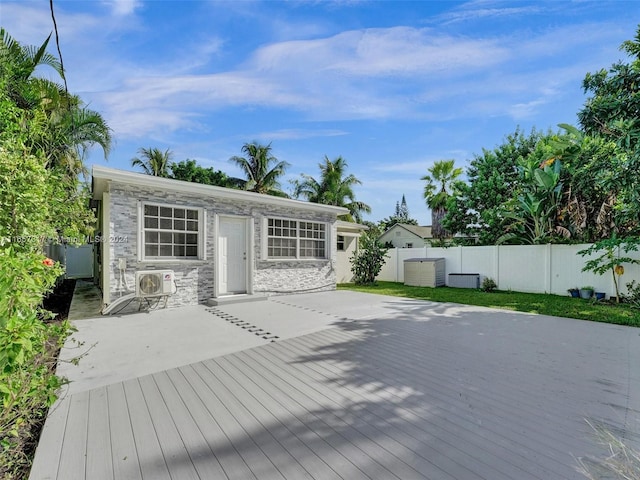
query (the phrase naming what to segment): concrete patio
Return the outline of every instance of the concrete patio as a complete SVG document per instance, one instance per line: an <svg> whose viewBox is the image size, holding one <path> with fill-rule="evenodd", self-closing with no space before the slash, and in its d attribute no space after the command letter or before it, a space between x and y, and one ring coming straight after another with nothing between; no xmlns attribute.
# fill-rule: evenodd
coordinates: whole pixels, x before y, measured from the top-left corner
<svg viewBox="0 0 640 480"><path fill-rule="evenodd" d="M585 419L606 426L626 441L638 446L640 402L640 329L488 309L338 291L271 298L265 302L208 307L192 307L115 317L78 320L76 337L92 347L77 367L63 362L58 370L73 381L68 390L52 410L43 431L30 479L315 479L580 479L576 459L585 455L606 456ZM67 360L79 351L66 349L61 356Z"/></svg>

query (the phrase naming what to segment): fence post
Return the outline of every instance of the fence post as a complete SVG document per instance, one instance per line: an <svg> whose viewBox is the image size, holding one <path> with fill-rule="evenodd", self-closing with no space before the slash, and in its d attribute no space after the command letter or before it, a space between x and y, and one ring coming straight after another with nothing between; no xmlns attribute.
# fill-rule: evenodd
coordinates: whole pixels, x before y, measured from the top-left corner
<svg viewBox="0 0 640 480"><path fill-rule="evenodd" d="M551 293L552 283L552 252L551 248L552 246L549 242L545 247L545 257L546 255L545 262L545 293Z"/></svg>
<svg viewBox="0 0 640 480"><path fill-rule="evenodd" d="M500 281L499 275L500 259L500 249L499 245L495 245L494 248L494 278L495 282L499 289Z"/></svg>

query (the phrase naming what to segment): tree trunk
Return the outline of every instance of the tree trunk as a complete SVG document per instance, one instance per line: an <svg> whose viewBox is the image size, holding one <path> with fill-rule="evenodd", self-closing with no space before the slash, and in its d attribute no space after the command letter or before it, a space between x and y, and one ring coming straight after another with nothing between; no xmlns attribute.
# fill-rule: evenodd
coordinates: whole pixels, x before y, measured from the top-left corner
<svg viewBox="0 0 640 480"><path fill-rule="evenodd" d="M442 225L442 221L446 213L446 209L443 207L438 207L432 210L432 236L440 240L442 240L448 236L448 232L444 229Z"/></svg>

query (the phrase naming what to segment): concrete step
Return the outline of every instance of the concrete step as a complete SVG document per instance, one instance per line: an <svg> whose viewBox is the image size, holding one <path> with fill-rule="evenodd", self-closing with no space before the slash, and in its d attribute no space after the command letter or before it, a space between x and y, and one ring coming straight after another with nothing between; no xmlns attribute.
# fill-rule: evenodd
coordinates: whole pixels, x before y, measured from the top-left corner
<svg viewBox="0 0 640 480"><path fill-rule="evenodd" d="M231 295L215 298L208 299L207 306L217 306L240 303L245 303L261 301L266 301L269 296L263 295L236 294L238 295Z"/></svg>

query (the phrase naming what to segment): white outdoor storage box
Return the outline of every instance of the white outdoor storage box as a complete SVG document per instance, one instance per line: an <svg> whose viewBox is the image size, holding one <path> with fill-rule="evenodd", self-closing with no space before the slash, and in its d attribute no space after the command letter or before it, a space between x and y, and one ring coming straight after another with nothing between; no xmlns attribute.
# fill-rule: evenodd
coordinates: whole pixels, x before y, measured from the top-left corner
<svg viewBox="0 0 640 480"><path fill-rule="evenodd" d="M445 275L445 258L412 258L404 261L404 284L410 286L421 286L432 287L445 286L446 282Z"/></svg>

